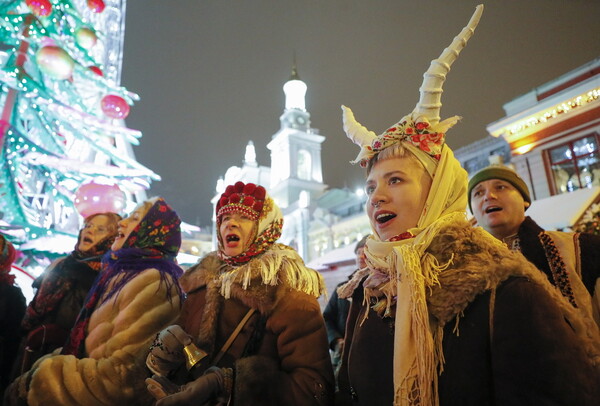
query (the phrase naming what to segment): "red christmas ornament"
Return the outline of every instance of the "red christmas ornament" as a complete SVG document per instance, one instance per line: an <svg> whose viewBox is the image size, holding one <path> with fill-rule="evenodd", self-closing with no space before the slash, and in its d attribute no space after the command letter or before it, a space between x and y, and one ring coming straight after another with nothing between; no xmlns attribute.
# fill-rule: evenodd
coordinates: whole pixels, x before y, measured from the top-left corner
<svg viewBox="0 0 600 406"><path fill-rule="evenodd" d="M95 66L90 66L87 68L96 74L100 76L103 76L103 72L99 67Z"/></svg>
<svg viewBox="0 0 600 406"><path fill-rule="evenodd" d="M118 119L124 119L129 115L130 107L127 103L122 97L115 95L107 95L102 98L101 103L101 108L105 115L111 118Z"/></svg>
<svg viewBox="0 0 600 406"><path fill-rule="evenodd" d="M105 4L103 0L87 0L87 5L93 12L98 13L102 13L105 8Z"/></svg>
<svg viewBox="0 0 600 406"><path fill-rule="evenodd" d="M52 11L52 6L49 0L25 0L27 5L32 11L34 15L44 17L49 15Z"/></svg>

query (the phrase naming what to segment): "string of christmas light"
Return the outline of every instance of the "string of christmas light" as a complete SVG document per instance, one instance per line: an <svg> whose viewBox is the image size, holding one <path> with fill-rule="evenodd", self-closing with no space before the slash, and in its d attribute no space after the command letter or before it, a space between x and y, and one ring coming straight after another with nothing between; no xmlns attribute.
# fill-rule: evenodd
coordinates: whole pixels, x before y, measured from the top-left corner
<svg viewBox="0 0 600 406"><path fill-rule="evenodd" d="M545 123L560 116L561 115L566 114L575 109L594 102L600 98L600 88L596 88L583 95L578 96L568 101L562 103L545 112L537 117L529 118L525 122L512 126L509 130L510 135L513 135L525 130L529 129L537 125Z"/></svg>

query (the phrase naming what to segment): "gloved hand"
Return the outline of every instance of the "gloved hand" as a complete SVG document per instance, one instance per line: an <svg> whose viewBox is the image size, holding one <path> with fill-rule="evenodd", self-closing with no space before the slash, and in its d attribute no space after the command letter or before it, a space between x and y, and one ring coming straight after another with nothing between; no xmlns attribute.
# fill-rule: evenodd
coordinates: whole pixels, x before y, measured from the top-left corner
<svg viewBox="0 0 600 406"><path fill-rule="evenodd" d="M8 406L27 406L27 395L34 370L31 370L16 378L6 389L4 393L3 404L1 401L0 404Z"/></svg>
<svg viewBox="0 0 600 406"><path fill-rule="evenodd" d="M185 357L183 353L183 348L192 343L192 338L178 325L171 325L158 333L153 343L150 347L150 351L147 357L146 362L147 367L155 374L161 376L165 376L177 368L185 361Z"/></svg>
<svg viewBox="0 0 600 406"><path fill-rule="evenodd" d="M155 376L146 379L147 388L150 393L157 399L156 406L193 405L201 405L212 399L221 398L226 402L230 395L232 386L232 370L229 368L210 367L205 374L193 381L182 386L176 385L164 377Z"/></svg>

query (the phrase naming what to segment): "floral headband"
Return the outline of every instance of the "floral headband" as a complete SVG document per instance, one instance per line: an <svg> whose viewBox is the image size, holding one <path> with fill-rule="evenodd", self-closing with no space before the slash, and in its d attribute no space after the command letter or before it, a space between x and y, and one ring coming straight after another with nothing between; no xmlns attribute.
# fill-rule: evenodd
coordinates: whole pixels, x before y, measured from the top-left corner
<svg viewBox="0 0 600 406"><path fill-rule="evenodd" d="M244 184L243 182L239 181L233 185L229 185L221 196L216 207L216 212L217 222L220 226L222 216L227 213L236 212L242 213L250 218L254 221L258 220L262 214L267 212L271 209L264 206L270 203L266 198L266 192L265 187L251 183Z"/></svg>
<svg viewBox="0 0 600 406"><path fill-rule="evenodd" d="M437 59L433 60L424 76L423 84L420 88L420 99L412 113L404 117L397 123L378 136L357 122L351 110L347 106L342 106L344 131L353 142L361 147L360 153L352 163L359 163L362 167L366 167L369 161L378 153L387 148L400 142L407 142L423 151L438 162L444 145L446 131L457 123L460 117L455 116L440 122L441 97L443 84L452 64L473 34L483 11L483 6L479 4L469 22Z"/></svg>

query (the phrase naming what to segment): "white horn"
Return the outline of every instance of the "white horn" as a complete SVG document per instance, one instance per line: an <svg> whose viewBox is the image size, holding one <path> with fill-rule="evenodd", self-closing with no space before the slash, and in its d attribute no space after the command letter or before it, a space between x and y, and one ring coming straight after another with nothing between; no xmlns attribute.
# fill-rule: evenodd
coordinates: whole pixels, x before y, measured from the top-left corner
<svg viewBox="0 0 600 406"><path fill-rule="evenodd" d="M443 84L452 64L457 58L459 54L473 34L478 24L483 11L483 5L478 5L467 26L463 28L459 35L455 37L449 47L445 48L439 58L432 61L428 70L424 75L424 79L420 90L420 99L413 111L413 116L425 116L431 125L436 125L440 119L441 97Z"/></svg>
<svg viewBox="0 0 600 406"><path fill-rule="evenodd" d="M343 128L347 135L353 142L361 147L366 146L370 146L373 140L377 137L375 133L366 129L366 128L357 122L351 109L343 105L341 107L343 111Z"/></svg>

